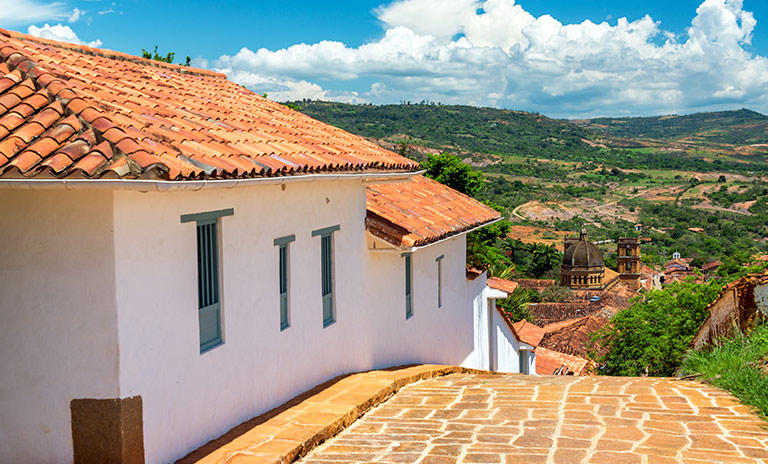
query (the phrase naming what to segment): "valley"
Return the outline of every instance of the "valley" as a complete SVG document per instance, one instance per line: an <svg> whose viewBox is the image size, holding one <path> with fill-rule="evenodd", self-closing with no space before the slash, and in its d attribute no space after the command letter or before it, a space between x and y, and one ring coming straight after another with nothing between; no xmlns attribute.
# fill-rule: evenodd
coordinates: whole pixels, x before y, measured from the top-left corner
<svg viewBox="0 0 768 464"><path fill-rule="evenodd" d="M513 227L510 238L561 246L562 237L585 225L594 240L616 239L633 231L649 239L643 246L644 261L650 263L679 252L699 265L714 259L741 264L751 256L768 252L768 116L747 110L640 118L606 118L572 121L557 120L535 113L426 103L376 106L312 101L291 102L311 116L367 137L383 146L423 162L429 154L453 153L485 175L485 187L476 197L501 206Z"/></svg>

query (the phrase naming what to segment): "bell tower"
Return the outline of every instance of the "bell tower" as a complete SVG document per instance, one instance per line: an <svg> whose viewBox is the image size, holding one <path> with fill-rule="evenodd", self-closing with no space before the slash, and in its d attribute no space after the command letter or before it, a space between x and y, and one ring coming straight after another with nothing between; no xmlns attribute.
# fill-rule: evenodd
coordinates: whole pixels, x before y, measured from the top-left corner
<svg viewBox="0 0 768 464"><path fill-rule="evenodd" d="M640 248L640 243L638 237L623 237L618 240L617 260L619 276L620 280L626 284L631 290L638 290L640 286L640 265L641 261Z"/></svg>

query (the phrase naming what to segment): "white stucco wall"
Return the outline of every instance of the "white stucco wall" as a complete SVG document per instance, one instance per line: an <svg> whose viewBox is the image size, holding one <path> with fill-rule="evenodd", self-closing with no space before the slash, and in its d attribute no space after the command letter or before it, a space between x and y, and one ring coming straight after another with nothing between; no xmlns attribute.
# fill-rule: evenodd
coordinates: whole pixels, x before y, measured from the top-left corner
<svg viewBox="0 0 768 464"><path fill-rule="evenodd" d="M359 181L340 181L258 187L216 191L151 193L115 192L116 293L119 313L120 365L120 396L143 396L146 462L171 462L240 422L279 405L299 393L340 374L407 363L461 364L473 351L477 337L473 334L472 291L482 292L485 281L467 283L465 276L465 238L460 236L417 251L413 255L413 317L405 320L404 261L399 251L381 252L367 250L365 229L365 186ZM220 218L222 308L224 344L201 355L199 351L195 223L180 223L180 215L233 208L234 215ZM323 329L320 281L320 237L311 237L311 231L339 224L341 229L334 235L336 323ZM273 239L294 234L297 240L290 244L291 328L279 331L278 252ZM437 308L436 257L443 257L443 307Z"/></svg>
<svg viewBox="0 0 768 464"><path fill-rule="evenodd" d="M400 251L385 252L368 250L365 224L365 185L359 181L337 181L192 192L141 193L132 191L3 191L0 203L4 232L0 245L0 308L4 322L0 326L0 445L0 462L68 462L72 456L69 402L75 398L142 397L146 462L171 462L237 424L274 407L316 385L341 374L408 363L460 364L477 368L489 368L489 323L485 276L467 282L465 274L465 235L449 239L413 252L413 317L405 319L404 260ZM224 344L200 355L197 298L196 225L180 222L180 215L234 208L234 215L220 218L221 304ZM310 236L313 230L340 225L334 237L336 323L323 329L320 281L320 238ZM290 244L291 328L279 330L278 251L273 239L295 234L296 240ZM442 255L442 307L437 306L437 257Z"/></svg>
<svg viewBox="0 0 768 464"><path fill-rule="evenodd" d="M536 349L529 351L528 362L529 360L529 374L532 375L537 375L536 370Z"/></svg>
<svg viewBox="0 0 768 464"><path fill-rule="evenodd" d="M472 310L473 342L473 349L462 361L461 366L471 368L478 369L491 370L492 344L490 327L492 322L491 308L489 298L497 292L487 287L487 277L485 273L471 281L467 281L467 288L466 293L469 298L472 298L471 306Z"/></svg>
<svg viewBox="0 0 768 464"><path fill-rule="evenodd" d="M70 401L75 398L109 398L118 396L118 360L112 220L112 193L107 191L0 190L0 216L2 223L0 252L0 462L49 463L72 462L72 438L70 420Z"/></svg>
<svg viewBox="0 0 768 464"><path fill-rule="evenodd" d="M361 281L364 247L363 229L365 210L364 185L358 181L292 184L283 189L276 185L211 191L158 193L115 192L115 227L117 292L121 356L120 383L122 396L142 395L144 402L146 462L170 462L239 423L339 374L369 368L370 348L358 345L362 331L367 330L365 298ZM180 223L180 215L233 208L235 215L220 218L221 304L224 344L200 355L197 298L196 223ZM311 231L340 224L340 230L334 233L336 323L323 329L320 281L320 237L311 237ZM280 332L278 281L278 250L273 239L294 234L297 240L290 244L291 327Z"/></svg>
<svg viewBox="0 0 768 464"><path fill-rule="evenodd" d="M492 329L495 351L492 355L493 361L492 369L499 372L508 373L519 373L519 352L520 344L516 337L505 321L494 307L493 313L493 327Z"/></svg>
<svg viewBox="0 0 768 464"><path fill-rule="evenodd" d="M474 348L472 301L471 285L466 281L465 258L466 237L462 235L415 251L412 255L413 277L413 317L406 319L405 294L405 261L399 250L381 251L366 250L365 298L361 301L359 311L367 315L368 325L366 329L370 352L369 362L372 368L411 363L423 363L460 364ZM437 257L444 256L442 260L442 306L438 308Z"/></svg>

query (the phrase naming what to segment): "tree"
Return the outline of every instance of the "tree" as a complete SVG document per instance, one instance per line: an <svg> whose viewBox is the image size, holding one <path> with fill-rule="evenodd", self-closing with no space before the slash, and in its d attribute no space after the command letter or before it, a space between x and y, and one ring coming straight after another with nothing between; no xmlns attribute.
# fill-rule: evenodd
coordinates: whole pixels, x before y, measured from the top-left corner
<svg viewBox="0 0 768 464"><path fill-rule="evenodd" d="M504 252L495 246L498 241L506 237L510 230L510 223L503 219L495 223L484 227L468 234L467 239L467 262L468 266L480 269L488 270L489 275L500 277L509 276L514 270L514 264ZM504 208L490 202L485 202L487 206L494 208L499 212L503 214Z"/></svg>
<svg viewBox="0 0 768 464"><path fill-rule="evenodd" d="M509 294L507 298L496 300L496 304L508 314L513 323L525 319L530 321L534 318L529 308L529 304L534 301L538 295L536 291L532 289L526 289L518 287L513 293Z"/></svg>
<svg viewBox="0 0 768 464"><path fill-rule="evenodd" d="M593 336L593 342L607 349L607 353L598 360L606 365L602 373L607 375L630 376L672 376L680 365L690 342L708 315L707 307L719 295L723 284L716 279L704 284L698 284L691 281L674 282L662 290L655 290L646 294L643 298L635 300L631 307L618 313L612 320L611 324Z"/></svg>
<svg viewBox="0 0 768 464"><path fill-rule="evenodd" d="M158 47L159 46L155 45L153 54L142 48L142 57L146 59L150 59L167 63L172 63L174 58L175 54L174 52L169 52L164 56L158 54ZM190 61L190 57L187 57L187 61L188 65Z"/></svg>
<svg viewBox="0 0 768 464"><path fill-rule="evenodd" d="M549 271L557 267L562 261L562 254L556 249L554 245L547 245L540 243L531 243L529 246L529 251L533 258L531 263L530 272L534 277L539 278Z"/></svg>
<svg viewBox="0 0 768 464"><path fill-rule="evenodd" d="M471 165L462 162L457 156L447 153L436 155L430 154L422 165L426 170L425 175L458 191L473 197L479 193L484 185L484 176L479 172L473 169Z"/></svg>

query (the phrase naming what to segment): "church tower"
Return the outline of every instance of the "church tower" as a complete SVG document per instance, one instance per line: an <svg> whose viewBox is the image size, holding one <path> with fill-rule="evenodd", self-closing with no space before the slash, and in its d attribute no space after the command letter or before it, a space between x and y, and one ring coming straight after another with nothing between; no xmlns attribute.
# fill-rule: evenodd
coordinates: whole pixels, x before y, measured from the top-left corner
<svg viewBox="0 0 768 464"><path fill-rule="evenodd" d="M576 289L602 289L604 285L604 262L602 253L589 239L583 225L579 237L565 237L564 244L563 264L561 270L561 285Z"/></svg>
<svg viewBox="0 0 768 464"><path fill-rule="evenodd" d="M641 264L640 243L638 237L623 237L618 239L618 255L617 260L619 276L620 280L626 284L631 290L638 290L640 286L640 268Z"/></svg>

